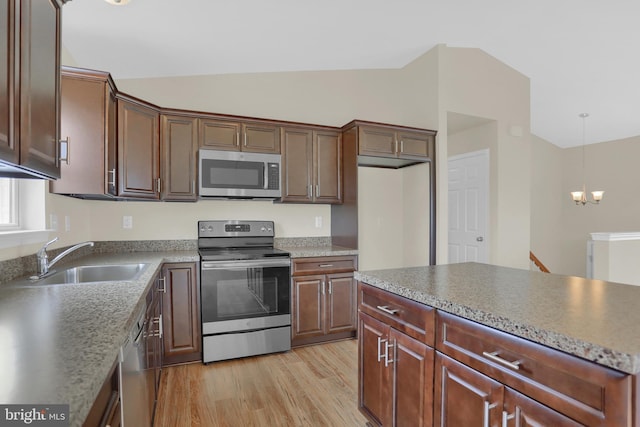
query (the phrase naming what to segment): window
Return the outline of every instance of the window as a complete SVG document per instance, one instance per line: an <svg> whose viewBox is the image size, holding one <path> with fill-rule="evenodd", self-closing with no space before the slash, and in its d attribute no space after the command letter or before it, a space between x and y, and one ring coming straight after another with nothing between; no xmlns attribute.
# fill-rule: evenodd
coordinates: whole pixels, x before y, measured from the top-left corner
<svg viewBox="0 0 640 427"><path fill-rule="evenodd" d="M49 232L46 228L46 190L48 181L37 179L24 179L0 178L0 249L20 247L24 245L39 244L46 241L49 236Z"/></svg>
<svg viewBox="0 0 640 427"><path fill-rule="evenodd" d="M0 231L5 230L20 229L20 221L18 191L17 180L10 178L0 178Z"/></svg>

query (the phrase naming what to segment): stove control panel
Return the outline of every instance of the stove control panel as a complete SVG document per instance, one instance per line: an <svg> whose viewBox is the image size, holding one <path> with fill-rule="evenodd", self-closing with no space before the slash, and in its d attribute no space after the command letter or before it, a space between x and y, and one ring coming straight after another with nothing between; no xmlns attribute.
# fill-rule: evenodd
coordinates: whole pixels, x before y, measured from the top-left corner
<svg viewBox="0 0 640 427"><path fill-rule="evenodd" d="M273 237L275 233L273 221L258 221L218 220L212 220L208 221L198 221L198 238L211 237Z"/></svg>

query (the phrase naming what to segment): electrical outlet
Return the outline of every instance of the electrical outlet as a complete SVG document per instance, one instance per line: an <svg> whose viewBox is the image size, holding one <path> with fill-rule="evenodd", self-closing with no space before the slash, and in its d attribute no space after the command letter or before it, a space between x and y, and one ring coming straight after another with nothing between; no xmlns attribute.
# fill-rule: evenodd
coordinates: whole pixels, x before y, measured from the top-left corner
<svg viewBox="0 0 640 427"><path fill-rule="evenodd" d="M126 215L122 217L122 228L127 229L132 229L133 227L133 221L132 216L130 216Z"/></svg>
<svg viewBox="0 0 640 427"><path fill-rule="evenodd" d="M322 216L316 216L315 219L315 227L318 228L322 228Z"/></svg>
<svg viewBox="0 0 640 427"><path fill-rule="evenodd" d="M65 231L68 232L71 230L71 223L70 216L66 215L65 216L64 218L65 222Z"/></svg>
<svg viewBox="0 0 640 427"><path fill-rule="evenodd" d="M50 229L56 231L58 230L58 218L56 214L50 214Z"/></svg>

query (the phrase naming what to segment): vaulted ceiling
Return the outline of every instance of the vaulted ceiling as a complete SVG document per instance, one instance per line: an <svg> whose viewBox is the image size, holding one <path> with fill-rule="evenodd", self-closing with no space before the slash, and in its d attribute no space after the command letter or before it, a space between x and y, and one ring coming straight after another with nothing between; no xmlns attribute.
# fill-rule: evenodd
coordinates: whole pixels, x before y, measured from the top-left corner
<svg viewBox="0 0 640 427"><path fill-rule="evenodd" d="M582 122L577 114L588 111L587 143L619 139L640 134L640 85L638 81L640 69L640 2L633 0L598 1L592 0L385 0L133 0L127 6L112 6L101 0L73 0L63 7L63 45L80 66L110 71L116 79L213 74L316 70L400 68L438 44L480 48L531 79L531 127L533 133L561 147L576 146L582 144Z"/></svg>

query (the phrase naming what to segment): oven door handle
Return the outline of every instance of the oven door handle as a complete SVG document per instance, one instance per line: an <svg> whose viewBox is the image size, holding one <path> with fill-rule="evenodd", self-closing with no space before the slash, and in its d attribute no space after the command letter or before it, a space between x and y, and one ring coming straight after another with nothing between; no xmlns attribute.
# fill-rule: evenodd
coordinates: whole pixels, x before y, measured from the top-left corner
<svg viewBox="0 0 640 427"><path fill-rule="evenodd" d="M286 259L268 259L254 260L232 261L202 261L201 268L203 271L208 270L233 269L258 268L281 267L290 267L290 261L287 257Z"/></svg>

